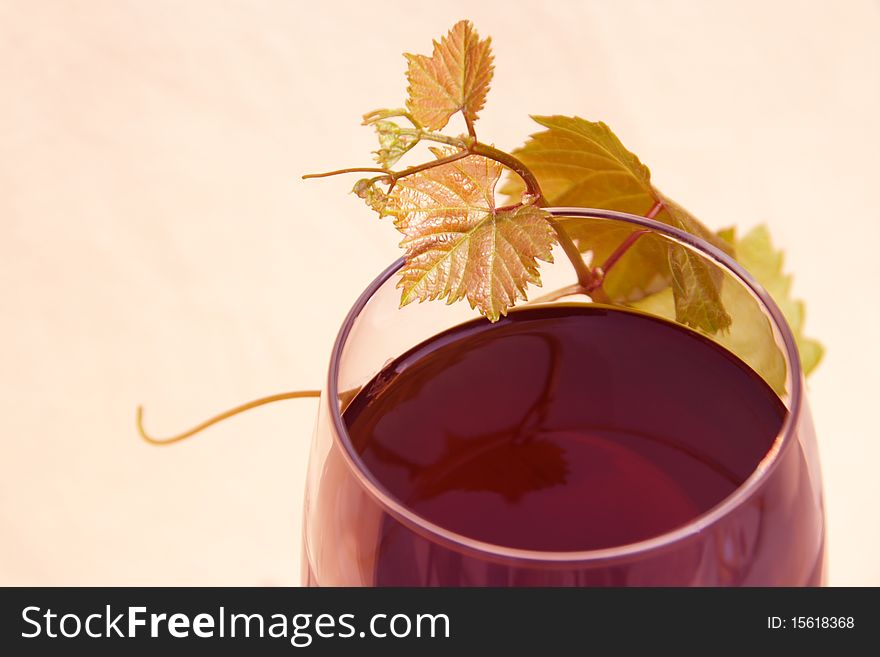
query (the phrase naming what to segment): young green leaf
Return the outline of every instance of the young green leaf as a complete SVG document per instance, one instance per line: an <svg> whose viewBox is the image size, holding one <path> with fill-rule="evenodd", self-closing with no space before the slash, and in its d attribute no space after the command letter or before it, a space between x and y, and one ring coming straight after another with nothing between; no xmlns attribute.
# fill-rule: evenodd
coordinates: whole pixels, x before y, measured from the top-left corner
<svg viewBox="0 0 880 657"><path fill-rule="evenodd" d="M723 276L720 270L690 249L676 245L671 245L669 251L670 268L677 321L713 334L728 328L732 320L722 301L721 287ZM724 250L730 250L726 243L706 229L682 207L665 197L660 196L664 206L664 211L672 225L691 234L707 233L703 238Z"/></svg>
<svg viewBox="0 0 880 657"><path fill-rule="evenodd" d="M715 341L739 357L764 379L778 394L783 395L786 391L786 370L784 358L776 344L770 323L759 305L749 292L734 280L727 280L721 287L720 300L731 320L727 330L708 335ZM630 305L645 312L675 320L677 315L673 291L671 287L635 302Z"/></svg>
<svg viewBox="0 0 880 657"><path fill-rule="evenodd" d="M439 42L435 41L432 56L406 54L408 65L407 77L409 81L407 107L414 118L424 126L432 130L440 130L445 126L452 115L460 110L470 125L476 120L478 112L483 108L493 73L492 55L490 47L491 39L481 40L470 21L459 21Z"/></svg>
<svg viewBox="0 0 880 657"><path fill-rule="evenodd" d="M368 206L378 213L380 217L388 216L388 205L389 199L388 194L377 185L375 180L367 179L360 179L356 183L351 191L360 198L364 199Z"/></svg>
<svg viewBox="0 0 880 657"><path fill-rule="evenodd" d="M778 347L769 321L757 302L741 285L729 280L721 289L721 301L732 320L728 330L711 336L739 357L763 377L772 388L780 394L785 392L786 369L784 359ZM824 350L819 342L803 336L804 304L790 297L791 277L783 273L783 253L774 250L766 226L759 226L737 241L734 229L722 230L718 236L735 246L738 260L772 296L788 321L797 342L804 373L809 374L821 359ZM675 304L671 291L668 289L631 304L636 308L673 319L676 315Z"/></svg>
<svg viewBox="0 0 880 657"><path fill-rule="evenodd" d="M417 137L401 131L400 127L392 121L380 120L373 122L379 142L380 148L374 152L377 163L383 167L390 168L399 161L401 157L414 147L419 141Z"/></svg>
<svg viewBox="0 0 880 657"><path fill-rule="evenodd" d="M722 235L736 244L737 259L761 284L773 298L782 311L796 339L805 375L810 373L819 363L824 353L822 345L817 341L806 337L803 332L805 312L804 302L791 298L792 277L783 272L784 255L781 251L774 250L768 229L762 225L752 230L739 240L735 240L734 230L725 231Z"/></svg>
<svg viewBox="0 0 880 657"><path fill-rule="evenodd" d="M675 315L677 321L713 334L729 327L732 321L722 302L720 287L721 280L701 256L684 247L672 246L669 250L669 264L672 277L672 288L675 307Z"/></svg>
<svg viewBox="0 0 880 657"><path fill-rule="evenodd" d="M381 175L358 181L353 191L382 216L392 215L404 236L405 262L401 275L402 305L417 300L444 298L448 303L465 298L490 319L496 320L525 293L528 282L539 284L538 260L550 261L551 248L558 238L578 275L578 288L600 298L652 310L705 332L740 356L780 391L785 382L785 363L774 344L769 322L754 299L739 285L724 282L721 272L688 249L632 227L594 219L567 218L551 221L548 213L532 204L604 208L652 217L701 238L732 255L733 233L722 239L653 187L649 170L603 123L562 116L533 117L543 128L511 155L477 140L472 126L483 106L493 73L490 39L480 40L470 21L460 21L435 45L431 56L408 55L408 107L376 110L363 116L364 125L373 125L379 138L378 167L354 167L304 177L319 177L359 171ZM740 244L743 265L755 270L782 307L797 335L806 372L821 358L821 345L800 335L804 306L788 299L790 279L781 273L781 256L773 251L766 234L752 232ZM452 148L434 154L445 162L425 162L400 171L390 169L421 140L446 144ZM512 205L496 209L493 192L503 166L519 174L504 187ZM462 112L470 135L451 136L439 133L455 112ZM406 119L413 127L401 128L393 119ZM578 252L591 254L588 266Z"/></svg>
<svg viewBox="0 0 880 657"><path fill-rule="evenodd" d="M524 146L513 153L539 180L546 199L551 205L603 208L644 215L660 204L656 219L708 240L721 248L730 248L683 208L664 197L652 186L649 169L634 154L627 150L605 123L587 121L578 117L550 116L534 116L534 120L548 129L532 135ZM720 304L719 281L701 260L686 253L679 247L673 247L670 255L654 240L641 238L623 257L605 284L605 292L615 301L633 301L675 280L676 274L688 274L687 282L682 278L673 286L680 321L710 332L724 329L730 321ZM595 230L595 220L571 220L564 223L565 229L582 251L592 251L594 265L600 265L620 243L619 235ZM514 197L522 191L522 183L512 179L502 190Z"/></svg>
<svg viewBox="0 0 880 657"><path fill-rule="evenodd" d="M480 156L470 155L459 160L422 171L398 180L389 197L388 214L395 217L395 225L404 236L401 245L405 250L405 262L399 283L402 290L401 306L416 300L446 299L448 304L463 298L494 322L520 298L525 299L527 283L540 284L537 260L552 262L551 250L556 236L547 219L549 213L533 205L518 205L507 208L495 208L494 189L503 169L499 163ZM448 156L455 151L436 151L438 157Z"/></svg>
<svg viewBox="0 0 880 657"><path fill-rule="evenodd" d="M514 155L537 176L546 200L553 205L606 208L642 215L650 211L655 202L648 168L633 154L626 149L605 123L592 122L576 117L554 116L533 116L533 120L548 129L531 136L524 146L513 151ZM501 190L517 197L521 187L519 180L512 180Z"/></svg>

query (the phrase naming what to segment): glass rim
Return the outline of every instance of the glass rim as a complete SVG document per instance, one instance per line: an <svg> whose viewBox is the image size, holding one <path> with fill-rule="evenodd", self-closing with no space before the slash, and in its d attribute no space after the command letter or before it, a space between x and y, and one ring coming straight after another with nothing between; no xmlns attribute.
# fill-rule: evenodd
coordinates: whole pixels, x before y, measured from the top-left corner
<svg viewBox="0 0 880 657"><path fill-rule="evenodd" d="M783 314L768 292L738 263L726 253L702 239L672 226L645 217L611 210L571 207L547 207L547 211L555 217L574 217L617 220L656 232L696 251L729 272L755 296L769 316L783 343L790 403L782 425L768 451L749 476L733 492L707 511L674 529L640 541L598 549L574 551L546 551L515 548L479 540L447 529L418 514L392 495L372 474L352 445L339 404L338 378L343 350L355 322L372 297L403 265L403 258L398 259L380 273L359 296L347 314L338 333L331 352L327 384L328 403L334 430L333 437L358 482L389 513L418 534L462 552L474 553L485 559L548 565L552 563L569 565L577 563L584 565L628 559L673 546L697 535L734 511L758 489L774 471L782 453L794 441L794 431L801 409L803 395L801 362L795 339Z"/></svg>

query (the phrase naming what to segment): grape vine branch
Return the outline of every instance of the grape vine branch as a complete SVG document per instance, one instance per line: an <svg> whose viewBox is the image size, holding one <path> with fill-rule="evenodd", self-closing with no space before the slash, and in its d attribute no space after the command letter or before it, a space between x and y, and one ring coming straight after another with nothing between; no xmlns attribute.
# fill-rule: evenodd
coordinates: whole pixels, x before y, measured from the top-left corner
<svg viewBox="0 0 880 657"><path fill-rule="evenodd" d="M583 293L593 301L630 305L641 302L670 307L675 320L732 345L739 339L721 294L722 276L689 249L670 243L659 249L649 230L601 230L592 219L559 220L542 208L553 206L594 207L639 214L691 233L736 257L760 278L786 314L798 341L805 372L809 373L823 356L821 344L802 335L803 303L789 298L791 279L781 271L782 255L773 249L765 229L757 229L738 241L732 229L716 234L653 186L648 168L625 147L605 123L564 116L532 116L545 130L530 136L525 145L509 153L478 139L475 124L483 107L494 72L491 39L481 39L471 23L463 19L433 44L432 55L407 54L407 107L375 110L363 116L363 124L375 128L380 147L374 153L377 166L351 167L304 175L305 180L353 173L376 174L357 181L352 191L382 217L392 217L396 228L403 234L404 264L400 272L401 304L425 300L467 301L490 320L495 322L520 300L527 301L526 287L540 284L539 261L552 262L552 247L558 244L574 268L578 282L533 299L532 304ZM158 439L144 431L142 407L136 411L139 435L148 443L166 445L184 440L229 417L276 401L320 396L316 390L275 394L237 406L175 436ZM781 375L768 366L774 354L755 352L753 343L750 364L771 383ZM419 144L426 144L434 158L397 170L392 167ZM517 175L501 189L509 203L497 206L494 190L504 169ZM455 113L463 117L467 133L453 136L442 131ZM591 253L589 266L582 254Z"/></svg>

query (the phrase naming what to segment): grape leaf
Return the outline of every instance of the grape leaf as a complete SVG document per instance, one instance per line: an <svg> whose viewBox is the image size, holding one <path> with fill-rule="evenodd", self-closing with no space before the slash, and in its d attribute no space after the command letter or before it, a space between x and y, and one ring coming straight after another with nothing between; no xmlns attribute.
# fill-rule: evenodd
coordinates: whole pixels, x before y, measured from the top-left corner
<svg viewBox="0 0 880 657"><path fill-rule="evenodd" d="M689 249L674 245L669 251L669 264L672 277L672 287L676 321L703 330L713 334L730 326L731 318L723 306L720 287L721 279L715 274L718 270L709 265L698 255Z"/></svg>
<svg viewBox="0 0 880 657"><path fill-rule="evenodd" d="M776 343L770 323L755 299L744 287L734 280L725 280L725 284L721 286L721 302L732 321L725 331L712 334L709 337L736 355L762 377L780 395L785 394L786 372L785 361ZM631 304L634 308L675 321L676 311L672 287Z"/></svg>
<svg viewBox="0 0 880 657"><path fill-rule="evenodd" d="M470 155L462 159L422 171L398 180L388 198L387 213L394 217L396 227L405 236L400 245L405 249L405 261L398 286L402 289L401 306L416 300L446 299L449 304L464 298L490 320L495 321L520 298L525 299L527 283L540 284L537 260L552 262L551 250L556 236L547 219L548 212L529 204L496 209L494 190L503 168L499 163L480 156ZM435 150L438 158L455 153L451 150Z"/></svg>
<svg viewBox="0 0 880 657"><path fill-rule="evenodd" d="M770 323L757 301L742 285L730 279L722 288L721 300L732 319L729 330L711 337L735 354L761 375L777 393L784 394L786 375L785 359L779 349ZM803 303L790 297L791 277L782 273L783 255L774 249L766 226L759 226L738 240L733 229L722 231L718 235L736 247L738 260L772 296L784 314L796 339L805 376L815 369L823 354L823 347L816 341L805 337L803 333L804 307ZM677 315L671 290L667 289L631 304L636 308L672 319Z"/></svg>
<svg viewBox="0 0 880 657"><path fill-rule="evenodd" d="M723 272L691 249L672 244L668 253L677 321L713 334L729 327L732 321L723 303L721 289L723 277ZM672 225L691 234L703 232L701 224L683 208L666 197L661 197ZM709 243L720 246L723 241L712 233Z"/></svg>
<svg viewBox="0 0 880 657"><path fill-rule="evenodd" d="M384 167L389 168L395 164L410 150L419 142L418 137L402 132L400 127L392 121L380 120L373 122L378 138L380 147L374 153L377 163Z"/></svg>
<svg viewBox="0 0 880 657"><path fill-rule="evenodd" d="M380 218L388 215L388 205L389 199L387 193L377 185L375 180L367 179L361 179L357 181L352 190L357 196L365 200L368 206L378 213Z"/></svg>
<svg viewBox="0 0 880 657"><path fill-rule="evenodd" d="M654 202L650 185L650 172L634 154L630 153L603 122L593 123L577 117L551 116L532 116L534 120L548 130L531 135L526 144L513 152L538 178L546 199L554 205L572 205L613 209L639 214L648 213ZM513 179L501 191L517 196L523 184L517 179Z"/></svg>
<svg viewBox="0 0 880 657"><path fill-rule="evenodd" d="M762 225L753 229L739 240L735 240L735 233L732 229L720 233L723 237L736 244L737 259L761 284L773 298L783 313L796 339L805 375L810 373L818 365L824 354L824 349L818 341L806 337L803 332L805 309L803 301L791 298L792 277L783 272L784 255L781 251L774 250L767 226Z"/></svg>
<svg viewBox="0 0 880 657"><path fill-rule="evenodd" d="M550 205L604 208L642 215L648 213L659 200L663 205L654 218L707 240L728 252L731 248L683 208L660 194L651 184L650 171L636 155L627 150L605 123L587 121L578 117L550 116L534 116L534 120L548 129L532 135L525 145L513 153L539 180L546 199ZM623 256L605 282L604 289L614 301L633 301L672 283L680 321L709 332L725 329L730 319L720 305L720 280L702 260L681 247L672 246L670 254L659 239L643 237ZM598 220L573 219L565 221L564 226L581 251L592 251L594 265L601 264L634 228L596 231ZM522 191L522 181L513 179L501 190L515 198Z"/></svg>
<svg viewBox="0 0 880 657"><path fill-rule="evenodd" d="M434 130L442 129L454 113L461 111L468 122L476 121L479 110L483 108L493 73L492 55L490 47L491 39L481 40L470 21L459 21L440 42L434 41L433 56L405 54L408 63L407 78L409 83L407 106L414 118L427 128Z"/></svg>

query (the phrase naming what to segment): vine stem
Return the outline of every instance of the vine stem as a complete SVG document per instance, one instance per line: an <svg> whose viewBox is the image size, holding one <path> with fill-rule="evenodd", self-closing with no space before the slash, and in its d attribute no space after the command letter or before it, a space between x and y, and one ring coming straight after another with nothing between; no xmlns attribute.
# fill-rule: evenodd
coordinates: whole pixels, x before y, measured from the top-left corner
<svg viewBox="0 0 880 657"><path fill-rule="evenodd" d="M525 305L533 304L551 302L564 297L579 294L585 292L579 283L575 283L534 298L527 301Z"/></svg>
<svg viewBox="0 0 880 657"><path fill-rule="evenodd" d="M653 219L666 207L662 200L657 199L651 208L644 216L649 219Z"/></svg>
<svg viewBox="0 0 880 657"><path fill-rule="evenodd" d="M451 137L438 133L415 129L402 131L420 140L432 141L456 147L462 150L451 155L395 172L380 168L372 167L341 169L325 173L304 175L303 179L324 177L353 172L371 172L385 174L375 180L385 180L390 183L389 191L399 179L459 160L472 154L482 156L498 162L514 172L523 180L527 193L535 199L535 204L540 207L546 207L547 203L537 179L524 163L513 155L477 140L472 123L467 122L469 133L468 137ZM601 277L586 265L578 248L559 222L553 217L547 219L556 234L557 240L575 270L578 282L584 292L598 289L601 284Z"/></svg>
<svg viewBox="0 0 880 657"><path fill-rule="evenodd" d="M633 232L617 246L613 252L608 256L603 264L593 269L591 273L593 280L589 286L582 286L581 291L589 294L594 301L610 302L610 299L602 288L606 277L609 272L627 251L644 235L651 232L645 228ZM568 286L539 298L535 301L546 300L551 300L576 293L575 286ZM649 219L653 219L666 207L662 200L657 199L649 210L644 216Z"/></svg>
<svg viewBox="0 0 880 657"><path fill-rule="evenodd" d="M223 412L209 419L182 433L165 438L156 438L145 431L143 423L143 406L138 406L136 413L136 423L138 432L141 438L148 443L155 445L168 445L182 441L204 430L211 426L231 417L257 407L283 400L320 397L320 390L303 390L276 394L245 403Z"/></svg>
<svg viewBox="0 0 880 657"><path fill-rule="evenodd" d="M451 155L405 169L398 172L392 172L385 176L392 185L402 178L406 177L413 174L440 166L451 163L464 158L471 154L467 151L461 151Z"/></svg>
<svg viewBox="0 0 880 657"><path fill-rule="evenodd" d="M632 233L620 244L616 248L607 258L601 267L603 275L607 275L611 269L627 251L630 248L634 245L636 241L644 235L650 232L648 229L640 229Z"/></svg>
<svg viewBox="0 0 880 657"><path fill-rule="evenodd" d="M647 229L642 229L629 234L605 260L598 269L597 274L599 281L598 285L601 286L612 267L622 258L624 254L632 248L635 243L639 241L639 238L651 232ZM645 219L654 219L667 205L657 198L649 211L645 213Z"/></svg>
<svg viewBox="0 0 880 657"><path fill-rule="evenodd" d="M554 218L550 217L548 221L556 233L557 239L564 252L570 261L576 273L579 287L580 286L584 292L595 288L597 278L594 272L585 263L578 248L559 222Z"/></svg>
<svg viewBox="0 0 880 657"><path fill-rule="evenodd" d="M648 229L641 229L633 232L610 254L601 267L601 275L603 280L610 270L631 247L644 235L650 232ZM653 219L666 207L662 200L657 199L649 210L644 216L649 219Z"/></svg>
<svg viewBox="0 0 880 657"><path fill-rule="evenodd" d="M462 115L465 121L469 136L476 141L477 138L473 122L467 115L465 112L462 112Z"/></svg>
<svg viewBox="0 0 880 657"><path fill-rule="evenodd" d="M306 174L302 176L302 179L314 179L334 176L347 173L354 173L358 172L371 173L382 173L387 175L393 173L388 169L377 167L353 167L318 173Z"/></svg>
<svg viewBox="0 0 880 657"><path fill-rule="evenodd" d="M537 178L517 157L477 140L472 123L466 119L469 134L468 138L456 138L436 133L425 132L418 124L406 114L401 114L411 120L417 128L412 131L418 138L458 147L459 151L448 156L395 172L386 168L376 167L357 167L340 169L328 172L302 175L303 179L322 178L348 173L362 172L383 174L374 179L387 181L390 185L389 191L399 179L433 168L454 162L474 154L494 160L516 173L526 186L526 193L532 197L537 206L546 207L547 203ZM601 266L591 270L584 261L579 250L562 225L555 217L549 217L548 221L556 233L558 242L573 266L578 282L534 299L529 303L540 303L579 293L589 294L594 301L611 302L602 287L606 275L620 259L649 230L638 230L629 235L608 257ZM183 441L222 421L257 407L284 400L320 397L320 390L302 390L275 394L250 401L227 410L204 421L184 432L165 438L158 438L145 431L143 420L143 406L138 406L136 412L136 424L139 435L146 442L153 445L168 445ZM653 220L665 207L664 202L658 198L644 216Z"/></svg>
<svg viewBox="0 0 880 657"><path fill-rule="evenodd" d="M471 153L492 159L512 170L523 180L527 193L535 198L535 204L544 208L547 204L537 178L517 157L489 145L477 141L470 145L469 149ZM555 232L560 245L575 270L579 286L585 291L596 287L596 276L585 263L575 243L557 220L551 217L548 221Z"/></svg>

